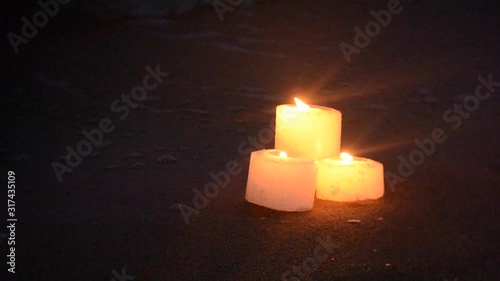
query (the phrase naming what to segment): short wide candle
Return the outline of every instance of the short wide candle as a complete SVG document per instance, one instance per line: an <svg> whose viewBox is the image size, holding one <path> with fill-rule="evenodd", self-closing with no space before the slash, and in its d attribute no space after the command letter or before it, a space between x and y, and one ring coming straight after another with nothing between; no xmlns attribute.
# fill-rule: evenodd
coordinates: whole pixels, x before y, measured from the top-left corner
<svg viewBox="0 0 500 281"><path fill-rule="evenodd" d="M329 158L316 162L317 168L317 184L316 197L319 199L344 202L371 199L377 199L383 196L384 192L383 164L366 158L356 157L352 157L351 159Z"/></svg>
<svg viewBox="0 0 500 281"><path fill-rule="evenodd" d="M251 156L247 186L246 191L246 200L252 203L272 209L283 211L303 211L311 209L314 205L316 173L314 162L309 160L287 157L283 151L275 150L261 150L252 152Z"/></svg>
<svg viewBox="0 0 500 281"><path fill-rule="evenodd" d="M276 107L276 124L275 149L284 150L292 157L297 157L317 160L325 158L338 156L340 152L341 128L341 113L334 109L320 106L316 106L284 104Z"/></svg>

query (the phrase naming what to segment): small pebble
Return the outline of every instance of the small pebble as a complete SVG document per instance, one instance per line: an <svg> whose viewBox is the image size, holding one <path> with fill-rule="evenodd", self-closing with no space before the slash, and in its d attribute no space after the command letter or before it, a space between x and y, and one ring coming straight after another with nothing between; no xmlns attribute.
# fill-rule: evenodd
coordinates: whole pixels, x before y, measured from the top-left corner
<svg viewBox="0 0 500 281"><path fill-rule="evenodd" d="M157 162L164 163L173 163L178 161L177 159L170 155L166 154L165 154L161 156L156 159Z"/></svg>
<svg viewBox="0 0 500 281"><path fill-rule="evenodd" d="M347 221L349 223L360 223L361 221L362 220L352 219Z"/></svg>
<svg viewBox="0 0 500 281"><path fill-rule="evenodd" d="M136 163L132 164L134 165L129 166L129 168L134 169L138 169L145 168L146 166L146 164L138 162Z"/></svg>
<svg viewBox="0 0 500 281"><path fill-rule="evenodd" d="M176 203L169 206L170 211L171 210L181 210L182 208L182 204L178 203Z"/></svg>

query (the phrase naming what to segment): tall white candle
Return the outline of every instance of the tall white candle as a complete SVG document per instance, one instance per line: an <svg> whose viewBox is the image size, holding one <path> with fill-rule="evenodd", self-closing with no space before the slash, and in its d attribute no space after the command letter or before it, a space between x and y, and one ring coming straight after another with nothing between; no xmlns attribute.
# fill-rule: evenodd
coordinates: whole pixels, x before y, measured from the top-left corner
<svg viewBox="0 0 500 281"><path fill-rule="evenodd" d="M319 199L335 201L353 201L371 199L377 199L383 196L384 192L383 164L366 158L357 157L353 157L347 154L342 153L341 157L324 159L316 162L317 170L317 176L316 197Z"/></svg>
<svg viewBox="0 0 500 281"><path fill-rule="evenodd" d="M314 203L316 174L314 161L296 158L288 157L284 151L276 150L261 150L252 152L251 156L247 186L246 191L246 200L252 203L272 209L283 211L303 211L312 209Z"/></svg>
<svg viewBox="0 0 500 281"><path fill-rule="evenodd" d="M276 106L276 124L275 149L287 151L289 156L316 160L325 158L338 156L340 152L341 130L341 113L335 109L319 106L309 106L302 103L296 98L297 105L288 104Z"/></svg>

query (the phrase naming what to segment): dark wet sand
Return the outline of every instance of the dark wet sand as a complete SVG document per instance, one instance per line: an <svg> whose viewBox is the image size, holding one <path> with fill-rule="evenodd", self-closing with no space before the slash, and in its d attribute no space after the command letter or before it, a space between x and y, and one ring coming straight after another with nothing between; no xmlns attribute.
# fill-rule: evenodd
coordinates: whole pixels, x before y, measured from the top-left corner
<svg viewBox="0 0 500 281"><path fill-rule="evenodd" d="M387 1L315 1L314 6L305 1L279 1L273 4L237 8L220 22L214 9L199 10L161 22L127 21L98 22L82 15L61 15L52 21L15 56L7 47L3 86L5 133L1 143L5 169L17 172L16 277L20 280L112 280L114 270L124 269L137 280L280 280L283 274L313 255L320 239L329 239L341 245L309 275L315 280L499 280L499 200L499 88L460 124L443 120L443 114L466 95L474 95L479 75L500 81L499 21L494 8L479 4L431 4L426 1L402 1L403 9L348 65L338 45L343 41L352 44L355 26L361 27L374 18L368 12L385 8ZM336 108L343 113L342 149L383 162L386 171L398 172L399 154L406 158L416 147L413 140L429 138L434 128L442 128L448 137L413 173L391 191L387 183L384 199L366 202L338 203L316 200L314 210L302 213L277 212L247 203L244 199L249 153L238 153L239 144L254 136L274 118L275 105L291 102L295 94L311 103ZM81 130L96 128L100 119L109 117L117 128L103 138L113 143L105 148L93 148L99 154L87 157L59 183L50 164L70 146L74 148L82 138ZM149 95L144 107L131 110L123 121L110 108L111 102L141 83L147 67L158 65L170 75ZM186 224L176 204L193 206L194 188L201 189L212 180L208 173L225 170L228 161L237 161L242 169L215 198ZM167 153L179 161L159 164L155 159ZM137 151L145 156L131 160L125 155ZM6 271L6 241L0 245ZM146 167L129 169L137 161ZM351 219L361 220L358 225L346 222Z"/></svg>

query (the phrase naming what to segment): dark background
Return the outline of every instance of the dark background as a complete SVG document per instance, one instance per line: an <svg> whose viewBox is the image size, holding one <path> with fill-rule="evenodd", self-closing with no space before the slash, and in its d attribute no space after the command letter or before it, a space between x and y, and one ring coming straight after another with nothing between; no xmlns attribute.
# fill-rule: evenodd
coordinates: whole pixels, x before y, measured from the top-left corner
<svg viewBox="0 0 500 281"><path fill-rule="evenodd" d="M369 11L386 8L386 1L305 1L277 1L236 7L220 21L213 7L203 7L181 14L170 13L160 18L132 18L124 16L102 19L75 2L65 7L15 54L6 36L10 32L20 33L23 15L29 18L39 9L36 2L2 1L1 11L3 20L2 69L2 170L16 172L16 275L6 272L7 240L2 239L0 246L2 269L8 280L111 280L123 267L138 280L280 280L283 273L312 256L320 238L330 238L341 246L309 276L316 280L499 280L499 194L500 152L498 148L499 101L497 89L455 130L443 120L442 114L474 93L480 75L500 82L499 33L500 21L495 1L402 1L403 13L393 16L390 24L347 64L338 45L342 42L353 43L354 26L362 27L373 18ZM316 200L314 210L302 213L282 213L255 206L244 200L249 154L238 153L238 145L268 125L276 105L291 102L296 95L311 103L336 108L343 113L342 149L383 163L386 171L398 172L399 156L407 157L416 147L413 140L429 138L434 128L443 128L449 138L392 192L386 182L386 195L380 200L351 203L339 203ZM96 128L103 117L112 119L117 129L103 138L111 143L107 148L98 148L59 183L50 164L83 139L81 130ZM201 189L211 181L209 171L220 172L233 160L241 164L242 172L186 225L176 204L192 205L193 188ZM141 83L147 67L158 65L171 75L148 95L148 100L122 121L110 109L111 102ZM175 163L160 163L155 160L166 153L178 159ZM2 192L2 219L5 223L7 187ZM133 151L144 155L139 158L128 158ZM136 163L145 165L141 169L129 168ZM361 223L347 223L354 218Z"/></svg>

